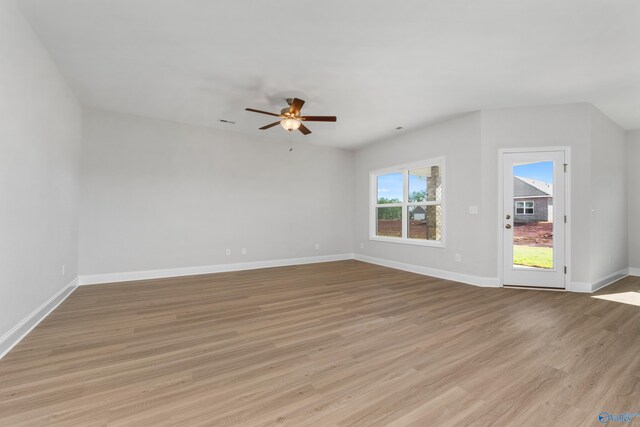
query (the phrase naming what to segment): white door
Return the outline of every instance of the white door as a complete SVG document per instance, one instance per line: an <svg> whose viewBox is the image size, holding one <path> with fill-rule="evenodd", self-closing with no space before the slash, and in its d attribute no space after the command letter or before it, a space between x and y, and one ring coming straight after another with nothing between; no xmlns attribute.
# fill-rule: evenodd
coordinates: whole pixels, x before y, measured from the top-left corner
<svg viewBox="0 0 640 427"><path fill-rule="evenodd" d="M503 284L532 287L565 288L566 267L565 258L565 151L537 151L525 152L503 153L503 210L501 220L503 236Z"/></svg>

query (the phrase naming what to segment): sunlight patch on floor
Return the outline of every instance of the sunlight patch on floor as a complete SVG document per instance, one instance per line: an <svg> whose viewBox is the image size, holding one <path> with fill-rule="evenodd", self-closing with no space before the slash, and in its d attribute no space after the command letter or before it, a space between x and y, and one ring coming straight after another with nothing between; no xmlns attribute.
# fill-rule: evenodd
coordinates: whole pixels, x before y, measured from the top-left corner
<svg viewBox="0 0 640 427"><path fill-rule="evenodd" d="M630 291L625 292L603 295L599 295L591 296L595 298L615 302L623 303L638 306L640 306L640 292Z"/></svg>

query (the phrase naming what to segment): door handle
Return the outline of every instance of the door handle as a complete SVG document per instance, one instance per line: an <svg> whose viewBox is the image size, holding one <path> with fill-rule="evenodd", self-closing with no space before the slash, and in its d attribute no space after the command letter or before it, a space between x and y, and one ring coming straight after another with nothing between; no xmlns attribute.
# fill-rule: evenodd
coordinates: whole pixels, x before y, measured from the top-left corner
<svg viewBox="0 0 640 427"><path fill-rule="evenodd" d="M512 226L510 224L506 224L505 227L506 229L510 229Z"/></svg>

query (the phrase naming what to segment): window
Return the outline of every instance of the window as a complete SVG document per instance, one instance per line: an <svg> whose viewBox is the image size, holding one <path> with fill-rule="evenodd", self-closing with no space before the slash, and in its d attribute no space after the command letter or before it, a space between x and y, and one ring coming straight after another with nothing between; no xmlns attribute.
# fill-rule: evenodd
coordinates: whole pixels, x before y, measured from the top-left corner
<svg viewBox="0 0 640 427"><path fill-rule="evenodd" d="M534 202L532 201L517 201L515 202L516 214L519 215L533 215L534 213Z"/></svg>
<svg viewBox="0 0 640 427"><path fill-rule="evenodd" d="M383 170L375 171L370 174L371 199L370 208L370 239L375 240L431 246L443 246L444 238L444 157L431 160L388 168Z"/></svg>

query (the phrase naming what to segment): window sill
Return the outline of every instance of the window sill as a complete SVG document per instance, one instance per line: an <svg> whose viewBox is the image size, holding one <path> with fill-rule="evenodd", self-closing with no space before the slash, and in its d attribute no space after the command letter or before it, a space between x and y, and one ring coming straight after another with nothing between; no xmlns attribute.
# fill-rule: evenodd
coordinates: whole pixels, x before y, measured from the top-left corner
<svg viewBox="0 0 640 427"><path fill-rule="evenodd" d="M369 239L371 241L376 241L392 243L401 244L420 246L433 247L440 248L444 248L445 246L443 241L425 240L412 239L408 239L388 237L374 236L370 236Z"/></svg>

